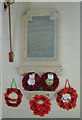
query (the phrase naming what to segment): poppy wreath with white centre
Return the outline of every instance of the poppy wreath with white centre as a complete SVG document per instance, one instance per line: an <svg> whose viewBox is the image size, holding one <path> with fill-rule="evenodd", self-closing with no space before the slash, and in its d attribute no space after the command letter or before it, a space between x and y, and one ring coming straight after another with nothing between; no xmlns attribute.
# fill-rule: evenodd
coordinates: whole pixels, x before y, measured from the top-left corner
<svg viewBox="0 0 82 120"><path fill-rule="evenodd" d="M40 81L42 89L46 91L54 91L58 88L59 84L59 79L55 73L53 72L46 72L48 73L44 73L41 77L41 83ZM53 74L53 84L51 85L47 85L46 81L48 77L48 74Z"/></svg>
<svg viewBox="0 0 82 120"><path fill-rule="evenodd" d="M35 112L33 112L34 115L38 115L42 117L46 114L48 114L51 109L50 105L51 106L50 100L46 97L42 95L35 95L35 98L34 96L32 101L31 99L29 103L30 105L30 109ZM37 103L41 100L43 103L41 104Z"/></svg>
<svg viewBox="0 0 82 120"><path fill-rule="evenodd" d="M56 99L57 102L60 107L64 109L69 110L73 108L73 110L76 106L76 104L78 96L75 89L71 88L68 80L66 80L65 88L58 92L57 95L58 97ZM69 102L63 102L62 98L64 94L65 95L66 94L69 94L71 96L71 100L70 98ZM69 87L66 87L67 81L69 85Z"/></svg>
<svg viewBox="0 0 82 120"><path fill-rule="evenodd" d="M5 94L4 95L5 100L7 105L13 107L18 107L21 102L21 99L23 96L20 90L21 89L13 88L7 88L7 90ZM18 98L16 99L9 98L9 96L12 92L13 94L13 92L17 94L18 96ZM15 102L16 103L11 103L11 102Z"/></svg>
<svg viewBox="0 0 82 120"><path fill-rule="evenodd" d="M33 72L29 72L31 73L27 73L23 78L22 81L22 85L24 89L28 91L32 91L33 90L34 91L39 89L40 82L40 78L38 74ZM35 84L34 85L30 85L28 84L29 76L29 75L33 75L31 74L35 74Z"/></svg>

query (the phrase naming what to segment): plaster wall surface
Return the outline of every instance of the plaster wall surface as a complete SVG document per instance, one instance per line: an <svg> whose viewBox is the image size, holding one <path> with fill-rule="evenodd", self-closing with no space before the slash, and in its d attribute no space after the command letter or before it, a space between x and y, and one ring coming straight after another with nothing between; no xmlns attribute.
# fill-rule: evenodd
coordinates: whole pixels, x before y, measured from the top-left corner
<svg viewBox="0 0 82 120"><path fill-rule="evenodd" d="M10 87L12 80L14 77L18 87L19 88L20 88L22 92L21 83L21 79L22 77L18 75L17 70L17 69L20 65L20 58L21 42L22 24L22 15L24 14L25 10L34 9L53 9L55 8L60 13L61 21L61 59L63 70L62 74L59 76L60 82L59 89L61 89L64 87L66 78L68 78L70 82L72 87L77 90L78 96L77 105L75 109L67 111L64 110L59 107L56 102L56 99L52 100L51 103L52 105L51 110L49 114L44 116L44 118L79 118L80 116L80 3L70 3L72 2L67 3L63 2L65 3L58 2L60 3L54 2L56 3L51 3L45 2L47 3L17 3L13 4L11 8L12 18L12 37L13 45L14 57L14 61L13 63L9 63L9 57L8 59L9 51L9 45L8 18L8 11L4 12L3 10L2 21L2 107L2 117L5 118L41 118L38 116L34 116L32 111L28 108L30 108L29 104L29 100L26 99L25 94L23 97L22 102L19 107L15 108L8 107L5 103L4 96L5 91L6 93L6 88Z"/></svg>

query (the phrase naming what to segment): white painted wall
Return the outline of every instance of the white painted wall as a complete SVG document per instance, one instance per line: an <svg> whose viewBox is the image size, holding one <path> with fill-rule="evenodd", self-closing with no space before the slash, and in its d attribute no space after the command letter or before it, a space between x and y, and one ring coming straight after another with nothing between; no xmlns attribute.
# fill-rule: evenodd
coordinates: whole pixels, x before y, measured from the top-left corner
<svg viewBox="0 0 82 120"><path fill-rule="evenodd" d="M78 96L77 106L74 110L68 111L66 111L62 109L60 109L56 102L56 98L52 101L51 102L52 106L51 110L49 114L44 116L44 118L75 118L73 117L78 118L80 117L80 3L16 3L12 5L12 26L13 24L12 33L13 46L14 56L14 63L9 63L8 58L9 50L9 46L8 27L8 11L6 12L3 11L3 17L2 36L3 34L2 43L2 89L3 87L2 92L3 92L2 97L3 101L2 102L3 107L2 108L2 117L5 118L37 118L40 116L35 116L31 113L33 113L29 108L29 102L25 97L24 95L23 100L19 107L15 108L9 108L5 103L4 99L4 95L6 88L10 87L11 82L14 76L19 89L20 88L21 90L21 85L20 87L21 81L21 76L18 75L16 70L20 65L20 52L21 46L20 48L21 34L22 25L21 27L22 21L22 16L25 10L28 9L37 9L41 8L42 9L55 8L60 12L61 18L61 42L62 51L61 52L61 57L63 69L63 74L62 72L61 76L57 76L60 78L60 84L59 89L62 89L64 86L66 78L68 78L70 82L72 87L76 89L79 97Z"/></svg>
<svg viewBox="0 0 82 120"><path fill-rule="evenodd" d="M2 3L0 3L0 79L1 77L1 60L2 56L1 58L2 48ZM0 80L0 109L2 109L2 105L1 96L1 78ZM0 120L2 115L2 110L0 110Z"/></svg>

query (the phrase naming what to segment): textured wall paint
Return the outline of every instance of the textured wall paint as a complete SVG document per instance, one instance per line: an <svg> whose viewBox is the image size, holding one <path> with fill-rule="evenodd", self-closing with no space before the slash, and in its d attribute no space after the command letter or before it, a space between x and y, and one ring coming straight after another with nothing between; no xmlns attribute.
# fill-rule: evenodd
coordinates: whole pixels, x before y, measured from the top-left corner
<svg viewBox="0 0 82 120"><path fill-rule="evenodd" d="M81 2L81 0L14 0L17 2Z"/></svg>
<svg viewBox="0 0 82 120"><path fill-rule="evenodd" d="M2 116L2 106L1 103L2 105L1 96L1 65L2 55L1 57L2 53L1 55L2 51L2 3L0 3L0 110L1 108L0 113L0 120Z"/></svg>
<svg viewBox="0 0 82 120"><path fill-rule="evenodd" d="M14 55L14 63L9 63L8 59L9 47L8 25L8 12L3 12L3 28L2 51L2 91L4 95L4 93L6 88L11 86L10 85L10 84L14 76L18 86L22 91L21 84L20 86L22 77L17 74L17 70L16 70L20 65L20 57L21 53L20 52L21 48L20 43L22 30L21 32L22 18L22 16L25 10L28 9L40 9L38 8L44 9L48 9L55 8L60 12L61 18L61 29L62 27L61 34L61 45L62 49L61 54L62 52L61 57L63 69L63 73L59 76L61 84L60 83L59 89L63 88L64 86L65 80L67 77L70 81L72 87L76 89L79 96L77 103L77 107L73 110L69 111L66 111L62 109L60 109L56 102L56 100L51 101L52 107L50 112L49 115L45 115L46 118L66 118L64 117L71 118L76 118L80 117L80 4L78 3L26 3L20 4L22 3L16 4L12 5L12 9L11 12L13 13L12 20L13 29L12 30L12 35ZM7 117L12 117L17 118L15 117L28 118L38 118L38 116L35 116L31 113L33 113L29 108L29 101L27 100L25 95L24 94L23 101L19 107L15 109L13 108L8 108L5 103L3 94L2 96L3 99L2 104L3 102L2 114L4 118Z"/></svg>

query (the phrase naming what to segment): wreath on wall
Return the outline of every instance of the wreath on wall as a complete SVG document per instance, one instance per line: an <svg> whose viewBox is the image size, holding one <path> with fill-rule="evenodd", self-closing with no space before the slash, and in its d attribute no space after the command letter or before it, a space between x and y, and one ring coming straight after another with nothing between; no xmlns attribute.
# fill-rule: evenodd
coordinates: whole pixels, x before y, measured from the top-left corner
<svg viewBox="0 0 82 120"><path fill-rule="evenodd" d="M55 73L53 72L46 72L48 73L44 73L41 77L41 83L40 81L42 89L46 91L55 91L59 85L59 79ZM48 75L51 75L51 78L48 78ZM53 78L52 79L52 77L53 77Z"/></svg>
<svg viewBox="0 0 82 120"><path fill-rule="evenodd" d="M40 78L38 74L33 72L29 72L31 73L27 73L23 78L22 81L22 85L24 89L29 91L34 90L40 89L39 88L40 82Z"/></svg>
<svg viewBox="0 0 82 120"><path fill-rule="evenodd" d="M51 108L50 109L51 104L49 99L46 97L42 95L35 95L35 98L34 96L32 101L31 99L29 103L30 105L30 109L35 112L33 112L34 115L38 115L42 117L45 115L43 114L48 114ZM41 104L37 103L41 100L43 103Z"/></svg>
<svg viewBox="0 0 82 120"><path fill-rule="evenodd" d="M64 109L69 110L73 108L73 110L76 106L76 104L78 96L75 89L71 88L68 80L66 78L65 88L58 92L57 94L58 98L57 96L56 101L57 101L59 106ZM65 98L62 96L66 94L67 94L71 97ZM68 82L69 87L66 87L67 83Z"/></svg>
<svg viewBox="0 0 82 120"><path fill-rule="evenodd" d="M21 102L21 97L22 99L23 95L20 90L21 89L17 89L16 83L14 79L13 80L11 84L11 88L7 88L6 90L7 90L5 94L4 93L4 98L7 105L13 107L18 107L19 106ZM13 92L17 94L18 98L17 99L13 99L8 96L12 93L13 93ZM16 88L12 88L13 82L15 83ZM13 103L12 104L12 102L13 102Z"/></svg>

